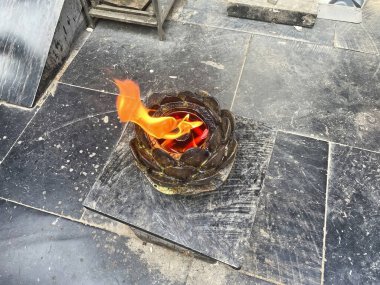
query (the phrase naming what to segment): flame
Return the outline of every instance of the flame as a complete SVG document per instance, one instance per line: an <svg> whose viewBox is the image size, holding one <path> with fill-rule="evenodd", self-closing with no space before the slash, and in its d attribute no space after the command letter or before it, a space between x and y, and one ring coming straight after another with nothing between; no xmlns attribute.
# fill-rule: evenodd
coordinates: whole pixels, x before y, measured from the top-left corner
<svg viewBox="0 0 380 285"><path fill-rule="evenodd" d="M135 123L142 127L146 133L158 139L163 139L174 140L188 133L193 129L200 126L204 123L200 121L189 122L189 115L187 115L182 119L176 119L173 117L168 116L158 117L151 117L148 112L150 111L142 104L140 97L140 89L137 83L130 80L124 80L124 81L115 79L115 82L119 89L119 95L116 104L119 117L121 122L126 122L130 121Z"/></svg>

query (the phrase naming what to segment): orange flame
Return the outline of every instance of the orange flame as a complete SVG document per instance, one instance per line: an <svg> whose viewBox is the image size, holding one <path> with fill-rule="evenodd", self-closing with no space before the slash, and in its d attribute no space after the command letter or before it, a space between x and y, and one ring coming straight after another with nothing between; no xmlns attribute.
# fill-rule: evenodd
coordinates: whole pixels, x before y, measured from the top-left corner
<svg viewBox="0 0 380 285"><path fill-rule="evenodd" d="M187 115L182 119L177 120L173 117L151 117L148 112L148 110L141 101L140 96L140 89L137 83L130 80L114 80L119 89L119 95L116 104L119 117L121 122L131 121L137 124L144 129L145 132L154 137L160 139L167 139L174 140L188 133L193 129L199 127L204 123L200 121L189 122L189 115Z"/></svg>

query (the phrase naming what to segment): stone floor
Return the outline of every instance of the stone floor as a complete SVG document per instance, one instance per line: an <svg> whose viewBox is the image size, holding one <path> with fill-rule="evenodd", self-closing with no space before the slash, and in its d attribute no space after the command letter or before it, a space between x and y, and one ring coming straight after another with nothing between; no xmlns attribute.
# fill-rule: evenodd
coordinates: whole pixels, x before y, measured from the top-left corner
<svg viewBox="0 0 380 285"><path fill-rule="evenodd" d="M380 98L380 0L370 0L364 10L363 23L358 25L319 19L312 30L226 17L226 1L210 0L178 1L166 25L167 40L160 43L155 30L103 21L80 44L46 93L31 110L0 103L0 284L304 284L380 284ZM115 112L115 88L112 78L132 78L139 82L144 94L162 90L204 89L219 99L221 105L237 114L262 122L276 130L276 137L257 204L250 235L246 241L240 270L199 257L186 250L174 250L139 239L128 226L85 209L81 204L105 166L123 131Z"/></svg>

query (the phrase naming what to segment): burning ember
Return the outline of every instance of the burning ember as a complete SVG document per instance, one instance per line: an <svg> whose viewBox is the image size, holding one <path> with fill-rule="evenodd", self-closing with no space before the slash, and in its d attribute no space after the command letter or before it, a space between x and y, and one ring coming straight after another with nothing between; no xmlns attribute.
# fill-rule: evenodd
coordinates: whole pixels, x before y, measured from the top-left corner
<svg viewBox="0 0 380 285"><path fill-rule="evenodd" d="M182 92L178 94L154 94L149 97L146 106L141 102L139 86L135 82L128 80L123 81L115 80L120 92L117 101L117 108L119 117L122 122L135 122L135 137L130 143L132 153L138 166L157 190L167 194L181 194L186 195L215 190L226 180L234 162L237 148L237 143L234 137L234 116L227 110L220 110L218 102L206 93L200 93Z"/></svg>

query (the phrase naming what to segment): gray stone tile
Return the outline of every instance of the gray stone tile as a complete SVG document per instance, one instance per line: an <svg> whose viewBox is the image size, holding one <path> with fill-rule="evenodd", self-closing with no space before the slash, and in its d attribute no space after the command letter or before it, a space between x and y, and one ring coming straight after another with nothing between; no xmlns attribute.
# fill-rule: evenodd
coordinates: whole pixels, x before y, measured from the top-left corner
<svg viewBox="0 0 380 285"><path fill-rule="evenodd" d="M370 0L372 1L367 1L367 2L363 10L363 20L362 25L373 41L377 48L377 52L380 53L380 32L379 34L380 26L380 0Z"/></svg>
<svg viewBox="0 0 380 285"><path fill-rule="evenodd" d="M9 154L0 165L0 197L9 199L35 207L76 218L80 218L82 211L82 202L101 170L122 132L122 127L118 121L115 109L115 96L65 85L59 85L54 95L48 98L28 126Z"/></svg>
<svg viewBox="0 0 380 285"><path fill-rule="evenodd" d="M250 35L242 33L175 22L169 22L166 27L166 41L158 41L156 30L150 28L134 26L127 26L123 24L105 21L98 24L95 30L80 51L62 78L63 82L94 89L112 92L117 92L117 88L112 81L113 78L123 79L128 78L136 80L140 84L143 95L168 90L186 90L203 89L218 99L225 109L230 106L237 83L244 57L244 52L248 44Z"/></svg>
<svg viewBox="0 0 380 285"><path fill-rule="evenodd" d="M380 0L372 0L367 2L365 6L362 10L363 16L363 20L361 24L357 24L341 22L336 24L336 29L335 36L334 45L341 48L349 49L366 53L379 54L380 46L380 36L379 32L380 28Z"/></svg>
<svg viewBox="0 0 380 285"><path fill-rule="evenodd" d="M318 138L355 146L372 150L380 150L378 140L380 129L380 103L378 94L380 93L380 74L379 70L380 58L374 55L315 45L260 36L255 36L252 40L242 76L233 107L235 113L253 118L267 123L280 129Z"/></svg>
<svg viewBox="0 0 380 285"><path fill-rule="evenodd" d="M0 283L9 285L32 284L153 284L184 284L188 274L192 259L174 252L152 247L134 239L121 236L81 224L8 202L0 200L0 265Z"/></svg>
<svg viewBox="0 0 380 285"><path fill-rule="evenodd" d="M239 267L242 256L240 245L249 235L265 171L273 146L274 134L272 130L261 124L257 124L245 119L239 118L237 122L235 134L239 145L236 160L228 179L224 185L216 191L192 196L187 196L166 195L154 189L141 171L136 166L129 148L129 142L133 135L133 129L128 126L103 172L95 183L84 203L85 206L96 211L194 251L229 264L235 267Z"/></svg>
<svg viewBox="0 0 380 285"><path fill-rule="evenodd" d="M0 17L2 21L0 28L0 99L8 102L25 106L32 106L45 64L64 0L27 0L23 1L7 0L0 2Z"/></svg>
<svg viewBox="0 0 380 285"><path fill-rule="evenodd" d="M328 152L328 144L325 142L299 136L278 132L271 159L269 164L253 226L251 236L242 269L268 279L287 284L320 284L321 278L324 217L325 213L326 183Z"/></svg>
<svg viewBox="0 0 380 285"><path fill-rule="evenodd" d="M242 285L265 285L276 284L271 282L260 279L246 274L240 270L235 270L228 266L219 263L211 264L204 261L195 259L191 266L186 285L212 284L213 285L237 284Z"/></svg>
<svg viewBox="0 0 380 285"><path fill-rule="evenodd" d="M28 110L23 108L20 108L15 106L3 105L0 102L0 164L18 137L24 129L32 117L37 108Z"/></svg>
<svg viewBox="0 0 380 285"><path fill-rule="evenodd" d="M171 19L184 22L204 25L247 32L250 33L290 39L298 40L332 46L334 40L335 22L321 19L317 19L316 23L312 29L306 28L299 30L292 26L261 22L247 19L241 19L227 16L227 0L195 0L191 1L182 1L181 5L176 6Z"/></svg>
<svg viewBox="0 0 380 285"><path fill-rule="evenodd" d="M368 34L362 24L357 24L345 22L336 22L336 34L334 42L334 46L340 48L352 50L361 52L366 53L374 54L378 54L378 50L376 44L373 40L370 34Z"/></svg>
<svg viewBox="0 0 380 285"><path fill-rule="evenodd" d="M182 253L189 257L192 256L198 256L203 259L206 258L202 255L197 255L189 250L179 246L173 243L157 237L148 233L128 225L119 221L106 216L88 209L84 209L82 216L80 220L83 223L103 229L124 236L140 240L144 242L144 243L148 243L157 251L156 247L159 248L163 247L174 251Z"/></svg>
<svg viewBox="0 0 380 285"><path fill-rule="evenodd" d="M380 154L334 144L332 148L328 195L327 233L326 238L326 251L325 274L324 278L326 284L380 284L380 241L379 237L380 229Z"/></svg>

